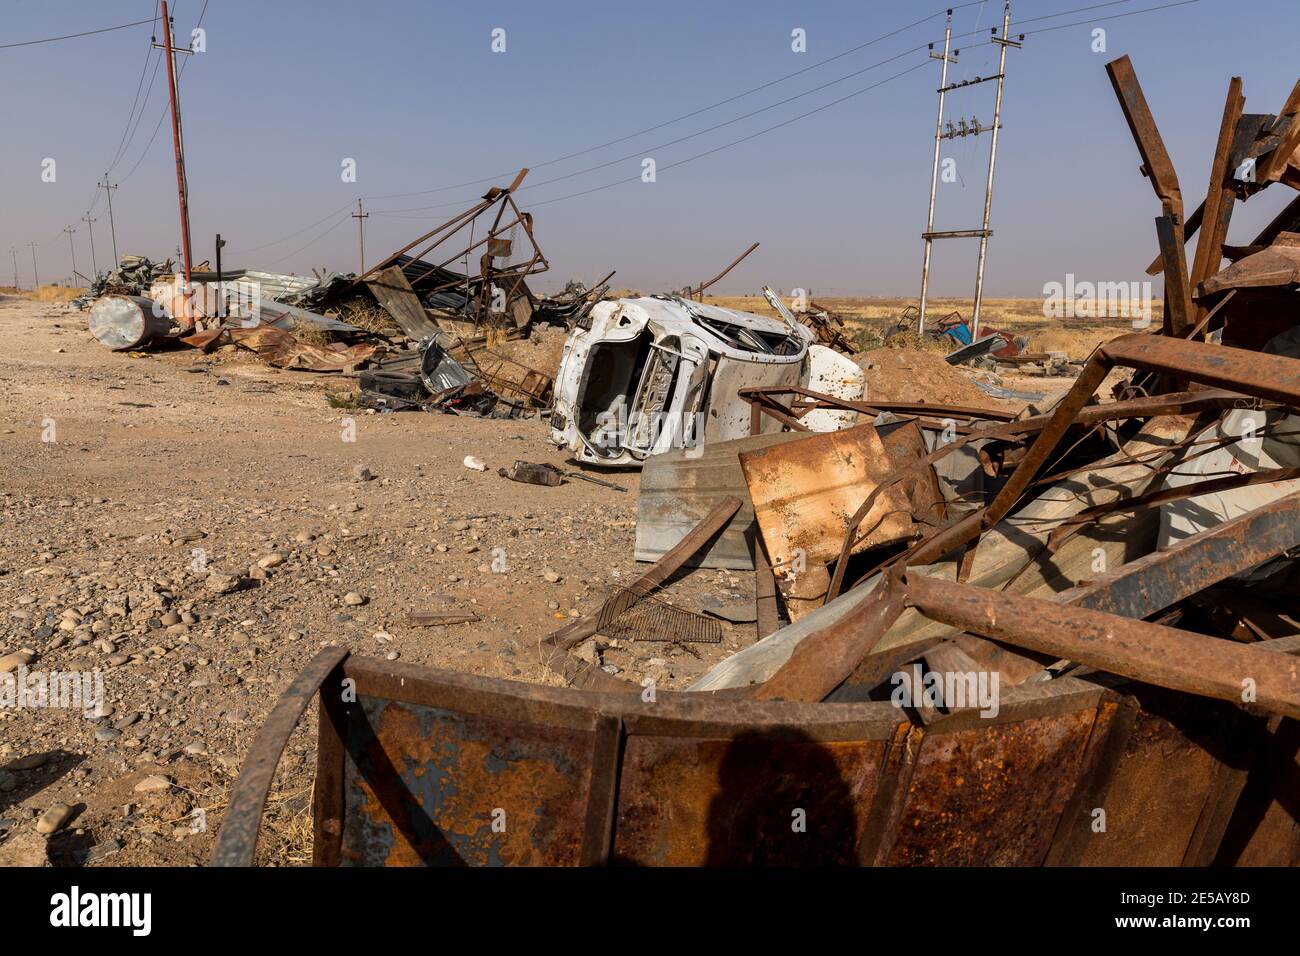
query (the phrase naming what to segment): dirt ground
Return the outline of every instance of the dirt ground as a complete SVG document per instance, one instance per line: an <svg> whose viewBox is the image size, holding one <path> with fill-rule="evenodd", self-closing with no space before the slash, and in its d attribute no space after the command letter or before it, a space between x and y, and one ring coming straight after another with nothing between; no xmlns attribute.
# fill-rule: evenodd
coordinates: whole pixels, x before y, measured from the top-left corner
<svg viewBox="0 0 1300 956"><path fill-rule="evenodd" d="M981 323L983 327L1003 330L1028 338L1028 350L1032 352L1065 351L1071 359L1085 359L1096 346L1120 334L1132 331L1132 320L1123 317L1096 319L1062 319L1045 317L1041 299L1019 299L989 298L982 301ZM916 299L873 297L822 297L814 294L813 301L845 318L846 332L850 338L866 330L880 334L899 317L906 306L916 306ZM762 296L706 296L707 301L725 307L772 316L776 314ZM968 320L972 312L972 300L957 298L930 299L928 315L941 317L955 311ZM1164 306L1158 298L1150 304L1157 326Z"/></svg>
<svg viewBox="0 0 1300 956"><path fill-rule="evenodd" d="M275 370L246 353L175 351L130 354L107 352L86 331L86 315L62 303L0 295L0 409L0 656L22 653L30 670L102 674L105 706L98 714L66 708L0 709L0 865L48 859L62 865L191 865L206 862L234 779L257 730L292 677L324 643L345 645L355 653L504 678L558 684L540 664L537 639L571 618L591 611L641 567L632 559L639 473L600 473L629 489L625 494L574 479L557 488L515 484L495 474L517 458L577 467L548 442L545 419L491 420L430 413L375 414L330 407L324 393L348 388L338 377ZM313 708L300 724L280 766L259 849L260 862L294 866L310 859L310 803L315 744ZM721 645L613 644L600 657L623 677L675 690L754 640L753 624L726 624ZM666 598L687 608L753 600L753 576L746 573L696 569L671 582ZM411 610L473 611L478 622L419 628L406 620ZM61 803L73 817L47 840L36 837L39 818ZM549 340L525 347L542 367L559 346ZM466 455L483 459L487 472L465 467ZM1068 384L1038 378L1035 389Z"/></svg>

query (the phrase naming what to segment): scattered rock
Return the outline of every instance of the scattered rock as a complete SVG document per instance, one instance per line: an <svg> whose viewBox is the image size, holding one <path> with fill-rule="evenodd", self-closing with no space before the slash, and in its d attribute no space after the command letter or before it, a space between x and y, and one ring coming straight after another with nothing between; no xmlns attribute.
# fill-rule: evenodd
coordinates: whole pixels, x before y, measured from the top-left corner
<svg viewBox="0 0 1300 956"><path fill-rule="evenodd" d="M204 584L205 588L215 594L221 595L237 591L241 582L239 576L214 572L206 578Z"/></svg>
<svg viewBox="0 0 1300 956"><path fill-rule="evenodd" d="M49 835L57 831L67 824L74 814L73 807L65 803L56 803L44 812L37 821L36 826L37 833Z"/></svg>
<svg viewBox="0 0 1300 956"><path fill-rule="evenodd" d="M170 790L173 784L172 779L165 775L157 774L152 774L144 778L137 783L133 789L138 793L160 792Z"/></svg>
<svg viewBox="0 0 1300 956"><path fill-rule="evenodd" d="M366 604L368 599L357 592L349 592L344 595L343 599L344 603L350 606L360 606Z"/></svg>
<svg viewBox="0 0 1300 956"><path fill-rule="evenodd" d="M34 654L24 651L17 651L0 657L0 674L7 673L15 671L31 662L34 658Z"/></svg>

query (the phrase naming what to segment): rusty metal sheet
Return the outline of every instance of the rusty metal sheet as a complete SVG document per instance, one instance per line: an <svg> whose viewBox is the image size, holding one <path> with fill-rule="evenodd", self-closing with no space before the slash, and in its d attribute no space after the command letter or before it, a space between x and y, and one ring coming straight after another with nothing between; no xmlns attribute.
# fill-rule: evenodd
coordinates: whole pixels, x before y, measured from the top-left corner
<svg viewBox="0 0 1300 956"><path fill-rule="evenodd" d="M1104 810L1103 829L1090 827L1091 835L1080 863L1091 866L1181 866L1197 823L1215 787L1221 759L1232 732L1243 733L1242 714L1232 707L1148 687L1134 688L1142 705L1106 794L1095 809Z"/></svg>
<svg viewBox="0 0 1300 956"><path fill-rule="evenodd" d="M365 697L348 711L346 745L349 758L344 779L344 820L341 851L342 865L440 866L577 865L581 855L584 812L591 775L592 734L577 730Z"/></svg>
<svg viewBox="0 0 1300 956"><path fill-rule="evenodd" d="M635 865L915 863L1039 864L1064 843L1081 856L1089 836L1062 824L1098 804L1109 811L1109 837L1089 849L1088 862L1115 862L1119 837L1123 863L1187 862L1198 838L1212 854L1220 832L1207 808L1224 808L1234 755L1252 747L1262 720L1150 686L1137 689L1148 722L1119 736L1110 729L1122 699L1098 683L1070 677L1006 689L995 717L964 708L919 727L891 702L828 704L740 700L735 694L663 693L652 703L635 694L580 692L353 657L335 672L335 658L319 658L294 682L255 746L226 817L216 861L248 863L273 762L295 721L332 671L319 759L338 762L319 768L314 860L323 865ZM1142 825L1144 811L1186 821L1160 830ZM1300 835L1286 838L1273 857L1300 852ZM1123 745L1122 759L1101 759L1112 743ZM357 700L339 702L338 690L351 685ZM1294 652L1297 643L1283 638L1278 648ZM1248 820L1240 842L1251 845Z"/></svg>
<svg viewBox="0 0 1300 956"><path fill-rule="evenodd" d="M1280 287L1293 287L1300 283L1300 234L1292 232L1283 232L1275 240L1273 244L1263 250L1247 256L1228 266L1216 274L1204 279L1199 285L1198 296L1209 296L1232 289Z"/></svg>
<svg viewBox="0 0 1300 956"><path fill-rule="evenodd" d="M920 746L897 831L897 838L885 861L892 865L1037 865L1042 862L1067 802L1080 780L1085 748L1096 719L1096 700L1083 697L1081 709L1020 719L1013 713L1000 714L998 719L944 733L928 728Z"/></svg>
<svg viewBox="0 0 1300 956"><path fill-rule="evenodd" d="M234 343L255 352L274 367L318 371L347 371L376 356L382 350L374 345L361 344L346 346L340 343L318 346L301 341L285 330L268 325L251 328L232 328L225 331Z"/></svg>
<svg viewBox="0 0 1300 956"><path fill-rule="evenodd" d="M774 567L789 565L802 552L808 564L829 562L839 554L848 521L860 504L895 467L874 425L864 424L845 430L806 437L796 441L740 454L740 460L761 532ZM853 552L911 537L914 525L907 491L898 484L881 493L861 524L867 529Z"/></svg>
<svg viewBox="0 0 1300 956"><path fill-rule="evenodd" d="M879 785L886 740L816 741L792 727L782 733L743 733L731 739L632 736L627 743L621 772L614 861L657 866L852 865Z"/></svg>

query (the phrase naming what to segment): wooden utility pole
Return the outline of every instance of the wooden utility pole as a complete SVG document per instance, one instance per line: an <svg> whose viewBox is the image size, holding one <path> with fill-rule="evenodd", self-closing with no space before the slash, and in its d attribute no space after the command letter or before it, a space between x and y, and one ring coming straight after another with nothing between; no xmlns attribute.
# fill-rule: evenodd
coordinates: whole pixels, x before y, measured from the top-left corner
<svg viewBox="0 0 1300 956"><path fill-rule="evenodd" d="M170 19L166 0L162 0L161 8L164 36L164 41L160 48L164 50L167 63L168 84L177 175L178 193L182 235L182 250L185 281L187 292L191 283L192 265L189 216L181 121L178 101L177 78L174 54L178 52L193 54L189 48L178 48L173 45Z"/></svg>
<svg viewBox="0 0 1300 956"><path fill-rule="evenodd" d="M68 226L61 230L68 235L72 261L72 266L73 282L75 283L78 273L75 257L75 245L72 237L75 231L75 227Z"/></svg>
<svg viewBox="0 0 1300 956"><path fill-rule="evenodd" d="M97 219L88 217L82 217L82 221L87 223L89 232L89 239L92 258L92 281L98 274L93 235L93 223Z"/></svg>
<svg viewBox="0 0 1300 956"><path fill-rule="evenodd" d="M16 258L16 247L11 247L11 256L13 261L14 273L14 289L20 289L18 273L18 268Z"/></svg>
<svg viewBox="0 0 1300 956"><path fill-rule="evenodd" d="M358 219L359 237L360 269L359 274L364 274L365 270L364 243L364 219L368 218L369 214L363 212L362 204L362 200L358 198L357 205L357 212L352 214L352 218Z"/></svg>
<svg viewBox="0 0 1300 956"><path fill-rule="evenodd" d="M109 182L108 174L106 173L104 182L98 185L106 191L108 207L108 213L110 221L110 230L112 239L113 259L113 264L115 268L120 263L116 243L115 228L115 224L112 205L111 192L119 187L116 185L110 185Z"/></svg>
<svg viewBox="0 0 1300 956"><path fill-rule="evenodd" d="M34 276L34 285L33 289L36 290L40 287L37 265L36 251L37 243L35 242L29 242L28 244L31 248Z"/></svg>

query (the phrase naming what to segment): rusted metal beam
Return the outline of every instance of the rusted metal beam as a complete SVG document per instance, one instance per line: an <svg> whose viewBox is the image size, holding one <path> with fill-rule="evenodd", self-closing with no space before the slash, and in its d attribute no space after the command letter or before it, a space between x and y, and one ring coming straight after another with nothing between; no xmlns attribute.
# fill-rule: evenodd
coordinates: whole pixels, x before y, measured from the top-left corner
<svg viewBox="0 0 1300 956"><path fill-rule="evenodd" d="M279 759L297 722L327 678L349 654L347 647L332 646L321 649L290 684L263 725L246 757L233 791L213 853L212 863L216 866L250 866L253 860L261 817Z"/></svg>
<svg viewBox="0 0 1300 956"><path fill-rule="evenodd" d="M1233 575L1249 570L1300 545L1300 494L1293 494L1186 538L1171 548L1155 551L1056 596L1057 601L1140 620L1165 609Z"/></svg>
<svg viewBox="0 0 1300 956"><path fill-rule="evenodd" d="M699 301L703 301L703 295L704 291L722 279L755 250L759 247L760 242L754 242L742 253L717 275L711 279L704 282L694 288L693 293Z"/></svg>
<svg viewBox="0 0 1300 956"><path fill-rule="evenodd" d="M789 659L767 680L753 688L753 698L763 700L820 701L846 679L898 618L904 607L900 573L887 576L870 598L832 624L809 635L796 646Z"/></svg>
<svg viewBox="0 0 1300 956"><path fill-rule="evenodd" d="M1187 271L1185 252L1185 241L1181 226L1167 203L1165 214L1155 218L1157 238L1163 261L1164 289L1164 335L1186 338L1192 327L1193 306Z"/></svg>
<svg viewBox="0 0 1300 956"><path fill-rule="evenodd" d="M925 616L990 639L1057 656L1135 680L1180 691L1237 703L1252 703L1269 712L1300 719L1300 668L1294 663L1243 644L1055 602L994 591L911 573L906 578L908 605L917 608Z"/></svg>
<svg viewBox="0 0 1300 956"><path fill-rule="evenodd" d="M1181 227L1183 223L1183 201L1176 173L1128 56L1124 55L1106 65L1107 72L1142 159L1144 173L1151 181L1160 202L1169 204Z"/></svg>
<svg viewBox="0 0 1300 956"><path fill-rule="evenodd" d="M1203 206L1205 223L1198 240L1189 279L1193 292L1200 282L1217 272L1222 258L1222 249L1236 201L1236 191L1232 184L1230 162L1234 135L1244 108L1241 77L1233 77L1230 81L1205 200ZM1208 310L1205 306L1197 306L1196 315L1197 322L1203 318Z"/></svg>
<svg viewBox="0 0 1300 956"><path fill-rule="evenodd" d="M777 583L761 534L755 544L755 595L756 617L756 636L759 641L777 630L779 626L777 602Z"/></svg>

